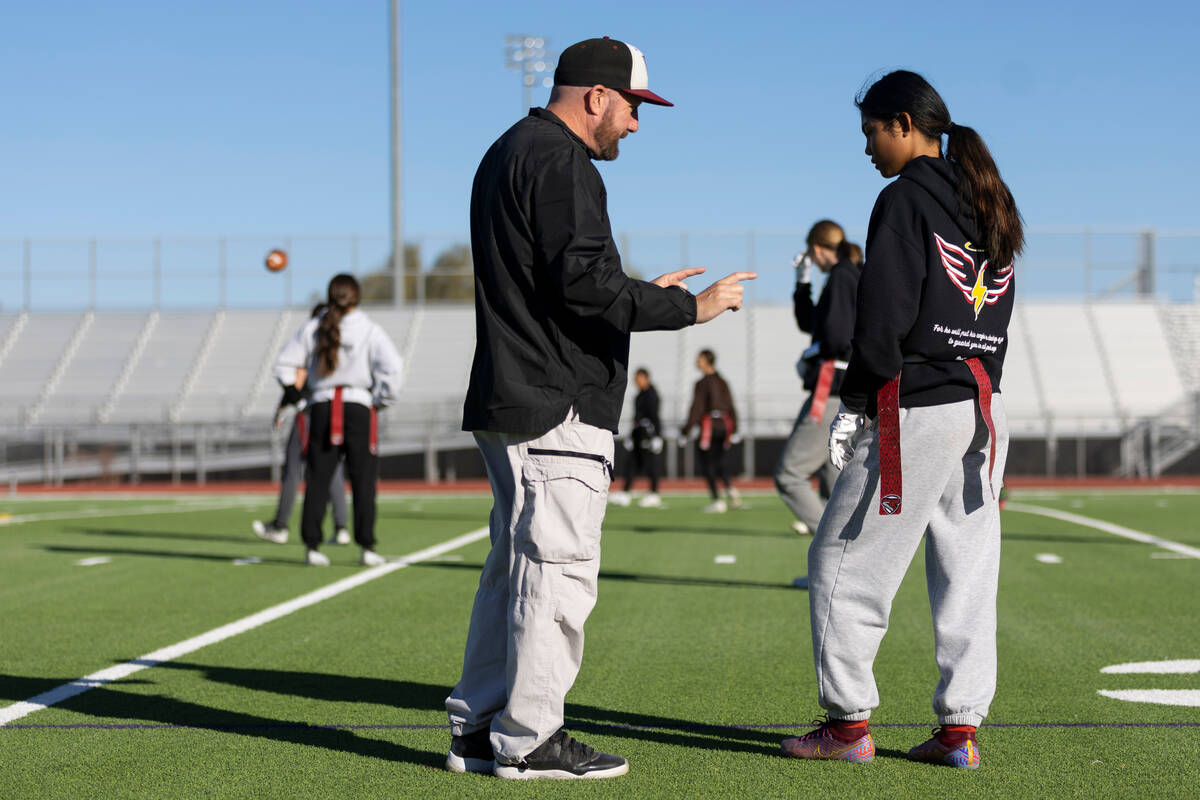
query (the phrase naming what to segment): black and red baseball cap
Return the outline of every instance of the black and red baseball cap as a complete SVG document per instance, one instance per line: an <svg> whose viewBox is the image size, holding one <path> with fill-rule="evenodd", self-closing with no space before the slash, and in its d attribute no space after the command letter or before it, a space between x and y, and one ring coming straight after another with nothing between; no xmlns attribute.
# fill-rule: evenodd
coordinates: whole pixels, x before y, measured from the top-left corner
<svg viewBox="0 0 1200 800"><path fill-rule="evenodd" d="M589 86L600 85L636 96L649 103L664 106L674 105L648 89L648 76L644 55L637 47L608 37L585 40L571 45L560 54L554 76L554 84L562 86Z"/></svg>

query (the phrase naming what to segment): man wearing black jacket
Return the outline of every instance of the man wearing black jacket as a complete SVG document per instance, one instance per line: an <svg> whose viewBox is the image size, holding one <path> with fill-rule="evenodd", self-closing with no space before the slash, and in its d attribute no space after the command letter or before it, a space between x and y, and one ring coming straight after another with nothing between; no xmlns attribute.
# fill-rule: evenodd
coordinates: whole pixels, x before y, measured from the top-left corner
<svg viewBox="0 0 1200 800"><path fill-rule="evenodd" d="M829 428L838 410L840 384L851 350L859 269L849 259L849 251L842 252L844 233L840 226L828 219L814 224L808 235L806 252L796 258L797 280L793 298L795 318L800 329L811 334L812 344L804 353L798 367L802 374L804 388L810 393L799 414L776 469L775 482L782 498L796 518L792 528L802 535L810 535L816 530L838 472L829 462L827 446ZM816 305L812 301L811 267L815 267L828 276ZM815 475L818 479L820 494L813 490L809 480Z"/></svg>
<svg viewBox="0 0 1200 800"><path fill-rule="evenodd" d="M561 53L548 107L533 109L493 144L477 169L471 201L477 340L462 428L473 432L487 468L495 503L490 517L492 549L484 565L471 616L461 678L446 702L453 737L446 767L453 771L492 772L501 778L605 778L627 773L627 761L580 744L562 730L564 697L576 678L582 656L584 623L596 601L601 529L610 482L613 441L625 389L630 331L681 329L742 305L742 281L755 273L734 273L693 296L682 282L703 269L683 269L646 282L626 276L611 233L604 184L592 161L616 159L621 138L637 131L639 104L672 105L649 90L644 56L632 45L606 38L581 41Z"/></svg>

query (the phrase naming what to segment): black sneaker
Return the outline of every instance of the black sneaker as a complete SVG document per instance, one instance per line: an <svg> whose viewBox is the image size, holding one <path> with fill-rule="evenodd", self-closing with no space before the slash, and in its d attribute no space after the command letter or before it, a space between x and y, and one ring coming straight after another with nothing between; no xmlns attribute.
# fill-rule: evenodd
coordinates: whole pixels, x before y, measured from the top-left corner
<svg viewBox="0 0 1200 800"><path fill-rule="evenodd" d="M500 778L521 780L542 778L565 779L596 779L620 776L628 772L628 763L623 757L598 752L568 735L561 729L520 762L512 765L496 762L493 774Z"/></svg>
<svg viewBox="0 0 1200 800"><path fill-rule="evenodd" d="M494 764L494 755L490 740L490 729L484 728L472 733L453 737L446 763L447 770L457 773L471 772L488 774L492 773Z"/></svg>

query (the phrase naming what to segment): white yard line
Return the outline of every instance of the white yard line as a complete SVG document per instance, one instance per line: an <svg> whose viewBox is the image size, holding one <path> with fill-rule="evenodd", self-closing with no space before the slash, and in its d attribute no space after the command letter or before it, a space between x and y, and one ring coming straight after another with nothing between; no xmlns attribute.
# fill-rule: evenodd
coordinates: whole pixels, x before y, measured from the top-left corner
<svg viewBox="0 0 1200 800"><path fill-rule="evenodd" d="M1200 559L1200 549L1111 523L1073 513L1045 507L1012 502L1008 502L1005 506L1006 510L1038 515L1088 527L1142 543L1149 544L1192 558Z"/></svg>
<svg viewBox="0 0 1200 800"><path fill-rule="evenodd" d="M148 667L153 667L250 630L338 595L415 563L431 559L487 537L489 530L485 527L462 535L379 566L371 568L290 600L186 640L152 652L128 662L106 668L28 699L0 709L0 726L6 725L37 711L56 704L89 690L126 677Z"/></svg>
<svg viewBox="0 0 1200 800"><path fill-rule="evenodd" d="M243 500L223 500L202 502L179 502L170 504L100 509L49 512L15 515L0 518L0 527L34 522L120 516L143 515L186 512L230 508L247 507L247 502Z"/></svg>

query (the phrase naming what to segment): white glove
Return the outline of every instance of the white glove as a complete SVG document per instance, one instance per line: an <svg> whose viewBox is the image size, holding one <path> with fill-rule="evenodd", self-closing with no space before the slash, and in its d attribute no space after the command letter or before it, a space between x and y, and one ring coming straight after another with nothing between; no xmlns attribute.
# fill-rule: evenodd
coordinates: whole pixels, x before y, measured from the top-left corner
<svg viewBox="0 0 1200 800"><path fill-rule="evenodd" d="M854 450L854 442L864 425L864 415L850 411L842 404L830 429L829 445L830 461L838 470L842 470L853 454Z"/></svg>
<svg viewBox="0 0 1200 800"><path fill-rule="evenodd" d="M805 252L800 252L795 255L792 262L796 270L796 283L801 284L806 284L811 283L811 261L807 256Z"/></svg>
<svg viewBox="0 0 1200 800"><path fill-rule="evenodd" d="M663 437L659 436L655 436L650 441L650 452L656 455L662 453L664 445Z"/></svg>

